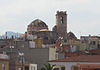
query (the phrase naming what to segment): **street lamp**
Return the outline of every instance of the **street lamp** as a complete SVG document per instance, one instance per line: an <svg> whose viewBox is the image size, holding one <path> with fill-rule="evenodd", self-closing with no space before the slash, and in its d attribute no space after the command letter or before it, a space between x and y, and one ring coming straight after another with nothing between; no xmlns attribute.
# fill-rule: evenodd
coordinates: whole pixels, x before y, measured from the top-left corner
<svg viewBox="0 0 100 70"><path fill-rule="evenodd" d="M19 58L20 64L21 62L22 70L24 70L23 65L24 67L24 53L19 51L18 49L18 53L20 57Z"/></svg>
<svg viewBox="0 0 100 70"><path fill-rule="evenodd" d="M22 70L23 70L24 62L24 53L19 53L19 56L21 56L21 58Z"/></svg>

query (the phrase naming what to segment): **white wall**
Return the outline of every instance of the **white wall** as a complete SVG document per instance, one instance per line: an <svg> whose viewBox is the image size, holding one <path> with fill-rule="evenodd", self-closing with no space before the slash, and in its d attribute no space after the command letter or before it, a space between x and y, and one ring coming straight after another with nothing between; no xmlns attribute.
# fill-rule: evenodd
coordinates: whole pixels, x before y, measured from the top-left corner
<svg viewBox="0 0 100 70"><path fill-rule="evenodd" d="M64 65L65 66L65 70L73 70L71 69L72 67L73 66L79 64L100 64L100 62L49 62L50 64L55 65Z"/></svg>
<svg viewBox="0 0 100 70"><path fill-rule="evenodd" d="M30 64L29 69L30 70L37 70L37 64Z"/></svg>
<svg viewBox="0 0 100 70"><path fill-rule="evenodd" d="M29 47L31 48L35 48L35 42L33 41L29 41Z"/></svg>

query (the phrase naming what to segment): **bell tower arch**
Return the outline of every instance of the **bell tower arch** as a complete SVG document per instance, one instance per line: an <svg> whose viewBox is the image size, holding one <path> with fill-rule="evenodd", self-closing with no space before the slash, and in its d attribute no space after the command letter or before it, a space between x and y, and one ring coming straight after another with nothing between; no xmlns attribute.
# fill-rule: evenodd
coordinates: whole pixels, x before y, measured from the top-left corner
<svg viewBox="0 0 100 70"><path fill-rule="evenodd" d="M66 11L57 11L56 18L56 22L57 32L56 30L58 38L61 37L65 40L63 41L67 41L67 16Z"/></svg>

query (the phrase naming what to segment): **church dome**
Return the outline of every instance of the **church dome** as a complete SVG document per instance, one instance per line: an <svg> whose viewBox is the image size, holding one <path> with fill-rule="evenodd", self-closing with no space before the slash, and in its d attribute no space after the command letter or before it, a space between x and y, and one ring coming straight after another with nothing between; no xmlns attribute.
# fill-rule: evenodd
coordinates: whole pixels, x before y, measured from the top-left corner
<svg viewBox="0 0 100 70"><path fill-rule="evenodd" d="M37 26L48 27L46 24L46 23L39 19L37 19L35 20L30 23L30 25L35 26Z"/></svg>
<svg viewBox="0 0 100 70"><path fill-rule="evenodd" d="M34 31L40 31L42 29L48 29L48 25L47 27L46 23L39 19L37 19L33 21L28 25L27 31L31 32Z"/></svg>
<svg viewBox="0 0 100 70"><path fill-rule="evenodd" d="M76 41L77 37L73 34L75 33L70 32L67 34L67 38L73 40L71 39L75 39Z"/></svg>

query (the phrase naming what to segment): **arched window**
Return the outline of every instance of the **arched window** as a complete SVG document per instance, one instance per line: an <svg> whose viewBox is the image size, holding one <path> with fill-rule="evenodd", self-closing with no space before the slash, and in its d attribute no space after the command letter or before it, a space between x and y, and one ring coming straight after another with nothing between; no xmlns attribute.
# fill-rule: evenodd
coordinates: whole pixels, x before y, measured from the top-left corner
<svg viewBox="0 0 100 70"><path fill-rule="evenodd" d="M61 24L63 24L63 17L61 15L60 20Z"/></svg>

